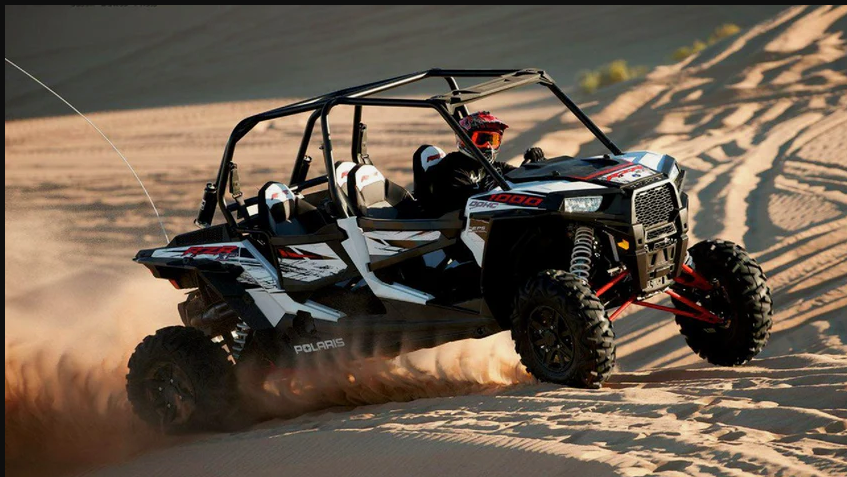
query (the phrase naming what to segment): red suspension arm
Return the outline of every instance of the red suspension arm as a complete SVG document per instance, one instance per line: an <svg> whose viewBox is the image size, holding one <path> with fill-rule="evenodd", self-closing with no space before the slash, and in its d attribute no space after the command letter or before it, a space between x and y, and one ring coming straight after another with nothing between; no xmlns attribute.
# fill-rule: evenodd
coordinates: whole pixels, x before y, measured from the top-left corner
<svg viewBox="0 0 847 477"><path fill-rule="evenodd" d="M678 315L685 316L712 324L721 323L725 321L693 301L679 294L673 290L668 289L664 292L693 310L691 311L651 303L639 300L633 295L623 302L609 317L609 321L614 321L632 304L664 311ZM683 265L681 274L676 280L684 285L706 290L712 289L712 285L703 277L688 266ZM605 293L630 274L627 270L622 270L607 283L598 289L596 293L598 297Z"/></svg>
<svg viewBox="0 0 847 477"><path fill-rule="evenodd" d="M599 297L627 276L629 275L628 270L623 270L615 276L607 283L599 289L598 289L595 296Z"/></svg>
<svg viewBox="0 0 847 477"><path fill-rule="evenodd" d="M682 264L681 269L681 273L675 279L675 281L683 285L703 290L708 290L712 289L712 284L700 274L690 267L688 265Z"/></svg>

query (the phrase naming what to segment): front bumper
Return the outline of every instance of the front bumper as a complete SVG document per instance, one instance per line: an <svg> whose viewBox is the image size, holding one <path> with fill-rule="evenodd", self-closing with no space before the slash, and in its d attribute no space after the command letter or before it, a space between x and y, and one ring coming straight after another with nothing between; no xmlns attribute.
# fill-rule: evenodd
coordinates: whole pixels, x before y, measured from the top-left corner
<svg viewBox="0 0 847 477"><path fill-rule="evenodd" d="M671 285L674 278L679 275L687 248L688 238L688 220L687 197L679 192L671 181L665 180L634 189L630 191L630 217L632 225L633 248L623 257L636 280L636 285L642 295L650 295L663 290Z"/></svg>

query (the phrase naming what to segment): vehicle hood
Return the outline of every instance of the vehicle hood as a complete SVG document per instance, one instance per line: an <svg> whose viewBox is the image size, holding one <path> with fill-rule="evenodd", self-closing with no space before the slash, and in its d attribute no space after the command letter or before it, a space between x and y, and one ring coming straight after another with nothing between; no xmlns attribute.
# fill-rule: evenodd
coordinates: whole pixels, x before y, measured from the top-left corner
<svg viewBox="0 0 847 477"><path fill-rule="evenodd" d="M674 159L669 156L647 151L634 151L615 156L609 155L581 158L573 158L565 156L549 159L542 162L527 164L505 175L506 179L513 183L531 182L548 180L589 181L611 186L617 184L618 186L638 181L657 174L664 174L672 178L677 174L679 170Z"/></svg>

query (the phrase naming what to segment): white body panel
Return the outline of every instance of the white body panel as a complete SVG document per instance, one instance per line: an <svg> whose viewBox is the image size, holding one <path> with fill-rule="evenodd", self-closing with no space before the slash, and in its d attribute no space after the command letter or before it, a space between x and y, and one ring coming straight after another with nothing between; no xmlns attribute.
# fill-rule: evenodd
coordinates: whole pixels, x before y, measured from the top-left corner
<svg viewBox="0 0 847 477"><path fill-rule="evenodd" d="M388 284L378 279L368 268L370 261L370 256L364 233L358 226L357 217L349 217L337 221L338 226L347 232L348 238L341 243L347 253L353 261L359 272L373 292L377 297L419 304L424 304L435 297L427 293L398 284Z"/></svg>
<svg viewBox="0 0 847 477"><path fill-rule="evenodd" d="M154 250L152 258L180 258L189 257L209 259L241 266L245 271L238 278L238 282L260 285L263 289L277 290L281 288L273 266L264 258L252 244L247 241L241 242L227 242L199 245L185 246ZM241 250L247 250L252 257L245 255ZM232 252L220 252L228 248L232 248Z"/></svg>
<svg viewBox="0 0 847 477"><path fill-rule="evenodd" d="M253 298L257 306L271 324L275 326L286 313L295 314L299 311L309 312L315 319L337 321L344 313L311 301L300 303L292 299L287 293L282 290L277 278L277 274L272 265L259 252L250 242L246 241L209 244L198 246L187 246L156 250L153 254L153 258L183 258L188 250L194 248L199 252L190 256L212 259L227 263L239 265L245 270L238 278L238 282L258 285L262 288L247 289L247 293ZM204 252L212 252L226 247L235 247L234 252L213 254ZM244 257L242 250L247 250L252 257ZM324 244L312 244L326 247L330 248ZM320 252L324 250L319 247Z"/></svg>
<svg viewBox="0 0 847 477"><path fill-rule="evenodd" d="M466 223L459 237L472 253L477 264L481 267L483 258L486 241L473 228L472 219L475 214L497 211L517 209L528 209L528 206L481 200L478 198L504 191L498 187L490 191L478 194L469 199L465 209L465 217L469 218ZM510 183L511 189L505 193L512 194L518 194L542 197L550 193L565 191L586 191L607 189L603 186L586 182L573 182L563 180L559 181L541 181L518 183Z"/></svg>
<svg viewBox="0 0 847 477"><path fill-rule="evenodd" d="M663 173L667 175L672 181L676 178L680 172L679 166L674 159L666 155L650 151L630 151L618 156L613 157L647 167L655 171Z"/></svg>
<svg viewBox="0 0 847 477"><path fill-rule="evenodd" d="M482 265L483 255L485 246L485 242L482 237L481 237L475 233L469 231L467 227L460 233L460 238L471 251L477 264L481 267Z"/></svg>
<svg viewBox="0 0 847 477"><path fill-rule="evenodd" d="M513 189L509 192L532 192L542 194L547 194L555 192L590 190L599 190L607 188L597 184L586 182L572 182L563 180L561 181L541 181L512 184Z"/></svg>
<svg viewBox="0 0 847 477"><path fill-rule="evenodd" d="M328 321L337 322L339 318L346 316L342 312L311 301L307 301L303 303L296 302L286 293L282 291L271 292L267 290L254 288L247 291L253 299L256 305L262 312L271 324L275 327L279 322L285 313L295 314L299 311L309 312L313 318Z"/></svg>

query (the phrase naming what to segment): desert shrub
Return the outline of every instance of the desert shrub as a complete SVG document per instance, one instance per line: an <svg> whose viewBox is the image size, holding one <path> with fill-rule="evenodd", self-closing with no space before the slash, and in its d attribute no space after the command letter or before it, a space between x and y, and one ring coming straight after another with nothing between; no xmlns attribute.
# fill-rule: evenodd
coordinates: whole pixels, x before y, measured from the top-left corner
<svg viewBox="0 0 847 477"><path fill-rule="evenodd" d="M674 61L681 61L686 58L692 55L692 47L688 46L678 47L672 54L671 57Z"/></svg>
<svg viewBox="0 0 847 477"><path fill-rule="evenodd" d="M618 59L608 64L603 71L603 75L601 78L601 82L607 84L605 85L626 81L630 79L630 74L629 67L626 61Z"/></svg>
<svg viewBox="0 0 847 477"><path fill-rule="evenodd" d="M578 76L578 83L580 88L586 93L590 94L596 91L601 85L601 81L600 72L596 70L595 71L583 70Z"/></svg>
<svg viewBox="0 0 847 477"><path fill-rule="evenodd" d="M675 61L680 61L703 50L707 47L725 38L735 35L741 30L739 26L731 23L727 23L719 26L711 33L706 42L699 40L695 40L692 45L678 48L671 54L671 58Z"/></svg>
<svg viewBox="0 0 847 477"><path fill-rule="evenodd" d="M734 35L740 32L741 29L738 25L729 23L718 26L713 32L710 36L708 40L709 45L713 44L720 40Z"/></svg>
<svg viewBox="0 0 847 477"><path fill-rule="evenodd" d="M626 60L618 59L600 67L595 70L590 70L582 71L578 77L578 82L581 89L585 92L590 94L602 87L644 76L648 70L645 66L630 66Z"/></svg>
<svg viewBox="0 0 847 477"><path fill-rule="evenodd" d="M591 94L600 88L632 79L645 76L648 71L647 67L642 65L630 66L626 60L618 59L600 67L594 70L585 70L580 72L577 78L580 89L586 93ZM692 44L678 48L672 53L671 58L675 61L680 61L703 50L718 41L736 34L741 30L739 26L731 23L718 26L710 35L707 41L695 40Z"/></svg>

